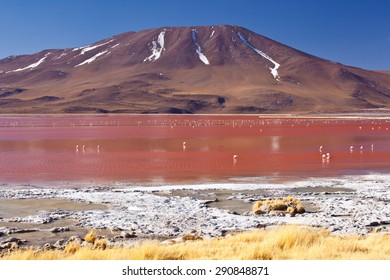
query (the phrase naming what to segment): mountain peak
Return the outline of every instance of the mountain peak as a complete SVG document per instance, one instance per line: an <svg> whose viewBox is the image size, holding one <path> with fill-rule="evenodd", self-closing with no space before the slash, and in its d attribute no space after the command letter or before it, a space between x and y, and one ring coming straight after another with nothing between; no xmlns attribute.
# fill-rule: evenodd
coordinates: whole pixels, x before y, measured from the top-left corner
<svg viewBox="0 0 390 280"><path fill-rule="evenodd" d="M240 26L230 25L163 27L133 32L127 32L84 46L67 49L45 50L32 55L13 56L0 60L0 112L41 112L43 108L47 112L118 112L147 113L170 112L203 113L251 113L340 111L356 109L388 107L390 103L390 86L389 75L341 65L296 50Z"/></svg>

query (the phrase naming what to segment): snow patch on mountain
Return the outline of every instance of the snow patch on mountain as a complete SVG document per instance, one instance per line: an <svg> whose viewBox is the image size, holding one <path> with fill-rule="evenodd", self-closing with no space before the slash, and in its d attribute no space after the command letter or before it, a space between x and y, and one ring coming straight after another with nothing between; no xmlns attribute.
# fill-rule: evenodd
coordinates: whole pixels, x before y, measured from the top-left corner
<svg viewBox="0 0 390 280"><path fill-rule="evenodd" d="M112 42L114 40L109 40L111 41L106 42L96 45L88 45L83 47L75 48L74 47L73 51L81 50L80 55L82 55L96 48L103 46Z"/></svg>
<svg viewBox="0 0 390 280"><path fill-rule="evenodd" d="M78 67L83 65L88 64L89 64L98 58L98 57L103 55L107 53L109 51L107 50L104 51L99 53L86 60L79 64L74 67Z"/></svg>
<svg viewBox="0 0 390 280"><path fill-rule="evenodd" d="M62 53L58 56L55 57L51 60L58 60L63 57L67 55L67 53L63 52L65 53Z"/></svg>
<svg viewBox="0 0 390 280"><path fill-rule="evenodd" d="M16 70L9 71L6 73L14 72L18 72L28 70L32 70L39 66L40 64L44 62L44 61L47 57L47 56L51 54L50 52L46 54L41 59L35 63L29 65L23 68L16 69Z"/></svg>
<svg viewBox="0 0 390 280"><path fill-rule="evenodd" d="M197 42L196 39L196 35L197 33L196 29L193 29L192 32L192 37L194 44L195 42L196 47L196 51L198 55L200 60L205 64L208 65L210 64L209 61L202 51L201 47L200 46Z"/></svg>
<svg viewBox="0 0 390 280"><path fill-rule="evenodd" d="M160 58L161 55L164 50L165 50L164 45L164 38L166 30L164 29L158 36L157 40L156 41L152 41L152 49L151 47L152 54L148 57L144 59L144 62L149 61L155 61Z"/></svg>
<svg viewBox="0 0 390 280"><path fill-rule="evenodd" d="M247 40L239 31L237 34L241 40L243 42L250 48L258 54L262 56L264 58L268 60L275 65L274 66L272 69L270 66L271 73L276 80L279 80L280 77L277 70L280 66L280 64L278 63L269 56L263 52L253 47Z"/></svg>

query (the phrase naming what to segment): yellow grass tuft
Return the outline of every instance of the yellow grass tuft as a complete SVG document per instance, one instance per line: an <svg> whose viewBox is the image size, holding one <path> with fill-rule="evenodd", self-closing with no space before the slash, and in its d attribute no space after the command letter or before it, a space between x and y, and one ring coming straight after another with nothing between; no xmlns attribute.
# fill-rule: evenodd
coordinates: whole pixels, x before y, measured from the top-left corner
<svg viewBox="0 0 390 280"><path fill-rule="evenodd" d="M297 199L291 196L289 196L282 199L282 201L286 203L291 203L296 205L301 202Z"/></svg>
<svg viewBox="0 0 390 280"><path fill-rule="evenodd" d="M107 239L103 238L105 239L97 239L94 241L94 245L93 248L95 249L99 249L104 250L108 247L108 243Z"/></svg>
<svg viewBox="0 0 390 280"><path fill-rule="evenodd" d="M297 214L301 214L305 212L305 210L300 201L293 197L289 196L281 199L271 199L267 198L266 200L262 201L257 201L253 204L252 209L255 215L256 214L262 214L267 213L271 211L280 211L285 214L289 214L293 215Z"/></svg>
<svg viewBox="0 0 390 280"><path fill-rule="evenodd" d="M269 210L286 211L288 207L287 205L280 201L275 201L274 203L269 206Z"/></svg>
<svg viewBox="0 0 390 280"><path fill-rule="evenodd" d="M86 234L84 238L87 243L89 243L94 244L96 239L97 239L97 235L96 230L93 229L91 230Z"/></svg>
<svg viewBox="0 0 390 280"><path fill-rule="evenodd" d="M62 251L58 250L37 252L32 249L24 250L12 253L1 258L11 260L44 259L53 260L51 259L98 260L185 260L215 259L256 260L260 259L279 260L289 259L334 260L342 259L346 260L355 259L361 259L390 260L390 235L350 236L344 237L333 235L327 230L295 226L285 226L240 233L223 238L208 239L170 245L164 245L156 241L147 241L139 245L129 248L118 247L112 248L106 246L105 250L97 250L92 247L81 247L78 243L70 244Z"/></svg>
<svg viewBox="0 0 390 280"><path fill-rule="evenodd" d="M258 210L263 204L263 202L261 201L257 201L253 204L252 209L254 212Z"/></svg>
<svg viewBox="0 0 390 280"><path fill-rule="evenodd" d="M186 234L182 236L182 240L185 241L189 241L202 240L202 237L199 236L194 234Z"/></svg>
<svg viewBox="0 0 390 280"><path fill-rule="evenodd" d="M73 254L75 253L80 249L81 245L77 242L70 242L64 249L64 253L67 254Z"/></svg>

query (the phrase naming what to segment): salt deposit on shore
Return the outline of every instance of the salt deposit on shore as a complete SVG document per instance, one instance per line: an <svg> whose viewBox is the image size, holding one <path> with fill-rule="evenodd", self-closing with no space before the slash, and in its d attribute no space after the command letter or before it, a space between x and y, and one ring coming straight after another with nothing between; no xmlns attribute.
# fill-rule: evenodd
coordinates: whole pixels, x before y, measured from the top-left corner
<svg viewBox="0 0 390 280"><path fill-rule="evenodd" d="M138 235L146 238L154 236L165 238L182 235L186 233L194 233L206 238L220 236L232 231L250 230L256 228L284 224L299 224L326 228L337 234L367 234L371 232L387 232L390 228L390 175L371 175L348 176L337 178L318 178L280 184L270 183L259 178L230 183L220 184L150 186L138 186L122 184L109 185L103 184L82 188L66 188L33 186L13 186L3 185L0 189L0 199L58 199L97 205L96 210L91 207L87 210L52 209L35 212L31 208L31 214L26 216L0 217L0 240L11 237L10 225L20 228L32 224L39 233L41 224L48 224L65 219L75 221L71 227L110 229L118 228L134 232ZM284 197L291 195L307 204L309 211L294 217L265 214L256 216L250 213L252 203L259 199ZM241 209L247 205L247 213L239 213L233 206L222 207L224 202L239 202ZM186 190L185 195L177 195L177 190ZM25 233L25 239L29 240L29 233ZM219 194L223 189L224 197Z"/></svg>

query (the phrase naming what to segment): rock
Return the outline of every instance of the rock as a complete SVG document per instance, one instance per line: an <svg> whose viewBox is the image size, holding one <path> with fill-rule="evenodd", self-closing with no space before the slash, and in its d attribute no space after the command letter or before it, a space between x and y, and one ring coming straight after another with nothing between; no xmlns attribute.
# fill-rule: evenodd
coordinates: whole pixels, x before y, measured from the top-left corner
<svg viewBox="0 0 390 280"><path fill-rule="evenodd" d="M219 199L217 198L213 200L206 200L202 203L206 205L214 203L219 202Z"/></svg>
<svg viewBox="0 0 390 280"><path fill-rule="evenodd" d="M46 217L42 219L41 222L43 224L47 224L52 222L55 220L51 217Z"/></svg>
<svg viewBox="0 0 390 280"><path fill-rule="evenodd" d="M119 235L117 235L108 240L111 242L116 242L116 241L124 239L125 238Z"/></svg>
<svg viewBox="0 0 390 280"><path fill-rule="evenodd" d="M61 240L56 241L53 245L56 249L64 249L66 243L64 239L59 239Z"/></svg>
<svg viewBox="0 0 390 280"><path fill-rule="evenodd" d="M111 228L111 232L120 232L124 230L124 229L121 228L117 226L115 226Z"/></svg>
<svg viewBox="0 0 390 280"><path fill-rule="evenodd" d="M258 209L253 212L255 215L260 215L268 213L264 211L260 208Z"/></svg>
<svg viewBox="0 0 390 280"><path fill-rule="evenodd" d="M220 235L226 237L229 233L229 231L225 229L221 229L223 230L220 230ZM183 239L187 240L184 238L187 238L187 235L185 235L184 234ZM203 239L202 238L196 235L195 236L195 237L199 237L199 239ZM191 240L198 240L196 239L188 239Z"/></svg>
<svg viewBox="0 0 390 280"><path fill-rule="evenodd" d="M37 229L26 229L14 227L6 229L6 233L9 234L26 233L35 232L39 230Z"/></svg>
<svg viewBox="0 0 390 280"><path fill-rule="evenodd" d="M267 225L263 224L258 224L257 223L256 228L260 229L264 229L268 226Z"/></svg>
<svg viewBox="0 0 390 280"><path fill-rule="evenodd" d="M19 245L24 244L22 243L27 243L27 240L23 240L18 238L12 237L9 238L1 242L2 245L9 243L15 243Z"/></svg>
<svg viewBox="0 0 390 280"><path fill-rule="evenodd" d="M23 222L23 219L18 217L13 217L8 219L9 222L18 223Z"/></svg>
<svg viewBox="0 0 390 280"><path fill-rule="evenodd" d="M136 233L134 232L130 233L125 231L122 231L120 235L122 238L126 238L126 239L130 238L134 238L137 237Z"/></svg>
<svg viewBox="0 0 390 280"><path fill-rule="evenodd" d="M51 228L49 231L53 233L57 233L70 231L70 228L68 227L53 227L55 228Z"/></svg>
<svg viewBox="0 0 390 280"><path fill-rule="evenodd" d="M180 232L180 228L176 226L173 226L172 229L173 233L177 233Z"/></svg>
<svg viewBox="0 0 390 280"><path fill-rule="evenodd" d="M76 243L81 244L82 242L82 241L81 237L77 236L71 236L66 243L67 244L72 243Z"/></svg>
<svg viewBox="0 0 390 280"><path fill-rule="evenodd" d="M372 222L366 226L372 227L376 227L381 225L381 223L377 222Z"/></svg>
<svg viewBox="0 0 390 280"><path fill-rule="evenodd" d="M273 210L268 213L270 216L284 216L286 215L286 211L277 210Z"/></svg>
<svg viewBox="0 0 390 280"><path fill-rule="evenodd" d="M53 245L49 243L45 243L47 244L43 245L42 250L53 250L57 248Z"/></svg>
<svg viewBox="0 0 390 280"><path fill-rule="evenodd" d="M7 250L11 251L15 250L19 248L19 244L15 242L8 242L0 245L0 250L9 249Z"/></svg>
<svg viewBox="0 0 390 280"><path fill-rule="evenodd" d="M27 223L43 224L47 224L52 222L55 220L51 217L49 216L38 216L34 218L26 217L13 217L7 220L10 222L19 223L29 222Z"/></svg>

